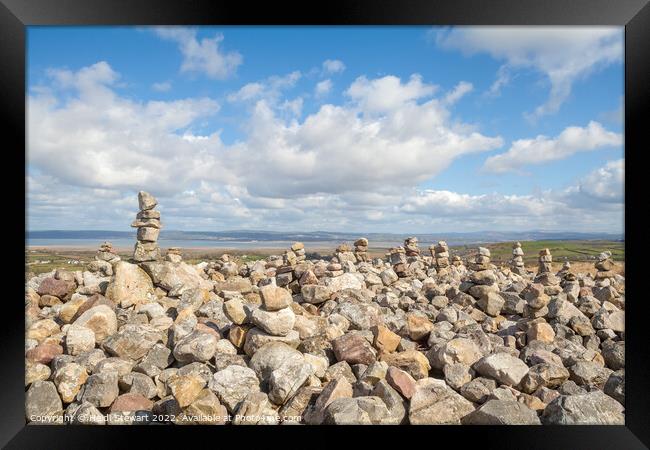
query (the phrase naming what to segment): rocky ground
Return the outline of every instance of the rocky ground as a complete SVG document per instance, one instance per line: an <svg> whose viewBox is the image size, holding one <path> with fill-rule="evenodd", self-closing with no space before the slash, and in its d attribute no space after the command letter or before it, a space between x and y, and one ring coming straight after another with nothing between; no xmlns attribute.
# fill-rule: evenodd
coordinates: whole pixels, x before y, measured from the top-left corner
<svg viewBox="0 0 650 450"><path fill-rule="evenodd" d="M599 255L595 274L577 272L569 266L553 267L551 252L540 252L537 272L518 266L516 245L511 267L498 267L490 262L489 250L480 247L468 261L452 256L443 241L425 252L410 238L382 258L368 259L366 239L355 241L355 249L341 245L329 261L307 259L304 246L298 242L283 254L240 264L226 256L197 264L184 263L177 249L159 254L154 241L139 233L137 262L120 259L106 242L93 261L82 271L57 270L30 278L26 286L26 417L28 422L87 424L125 424L157 422L189 424L624 424L625 286L608 253ZM143 252L155 253L149 261Z"/></svg>

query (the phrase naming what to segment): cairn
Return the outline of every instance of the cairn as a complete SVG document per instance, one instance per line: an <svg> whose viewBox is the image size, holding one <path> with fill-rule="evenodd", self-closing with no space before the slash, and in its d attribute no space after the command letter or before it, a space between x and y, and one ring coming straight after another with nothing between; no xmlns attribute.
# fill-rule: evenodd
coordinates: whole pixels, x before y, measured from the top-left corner
<svg viewBox="0 0 650 450"><path fill-rule="evenodd" d="M90 273L98 273L102 276L109 277L113 275L113 269L112 265L121 260L121 259L115 252L110 242L103 242L95 255L94 260L89 263L87 268Z"/></svg>
<svg viewBox="0 0 650 450"><path fill-rule="evenodd" d="M492 269L491 260L491 255L490 250L484 247L478 247L478 253L474 259L474 261L470 263L470 268L475 271L481 271L488 270Z"/></svg>
<svg viewBox="0 0 650 450"><path fill-rule="evenodd" d="M178 247L170 247L167 251L165 258L165 260L171 262L175 263L179 263L182 262L181 249Z"/></svg>
<svg viewBox="0 0 650 450"><path fill-rule="evenodd" d="M448 268L450 264L449 259L449 249L447 243L444 241L438 241L437 245L433 246L433 252L432 256L434 256L435 260L436 267L438 271Z"/></svg>
<svg viewBox="0 0 650 450"><path fill-rule="evenodd" d="M535 283L540 283L547 288L546 293L550 295L555 295L561 292L560 283L561 280L552 272L552 256L550 251L547 247L539 252L538 268L538 272L535 278Z"/></svg>
<svg viewBox="0 0 650 450"><path fill-rule="evenodd" d="M354 242L354 248L355 246L354 255L358 262L368 262L368 255L367 251L368 247L368 239L364 238L360 238Z"/></svg>
<svg viewBox="0 0 650 450"><path fill-rule="evenodd" d="M404 248L400 246L390 249L388 257L389 262L392 266L394 271L399 277L403 277L407 276L406 252Z"/></svg>
<svg viewBox="0 0 650 450"><path fill-rule="evenodd" d="M595 267L597 271L596 276L596 280L610 279L615 277L615 273L613 270L615 265L611 258L613 254L609 251L606 251L599 254L596 262Z"/></svg>
<svg viewBox="0 0 650 450"><path fill-rule="evenodd" d="M109 241L104 241L100 246L95 256L95 260L100 261L105 261L111 264L113 264L121 260L121 259L114 250L112 245Z"/></svg>
<svg viewBox="0 0 650 450"><path fill-rule="evenodd" d="M538 274L546 273L550 273L552 269L552 256L550 251L547 247L539 252L538 267Z"/></svg>
<svg viewBox="0 0 650 450"><path fill-rule="evenodd" d="M291 246L291 250L295 255L295 259L296 263L304 262L306 258L306 254L304 246L305 245L301 242L294 242Z"/></svg>
<svg viewBox="0 0 650 450"><path fill-rule="evenodd" d="M137 228L137 242L135 246L133 258L135 262L155 261L161 259L161 253L157 242L161 226L160 221L160 212L153 209L157 204L157 200L150 194L141 190L138 194L139 210L136 219L130 226Z"/></svg>
<svg viewBox="0 0 650 450"><path fill-rule="evenodd" d="M420 255L420 251L418 247L418 241L417 237L408 237L404 242L404 247L405 253L407 257L416 257Z"/></svg>
<svg viewBox="0 0 650 450"><path fill-rule="evenodd" d="M340 265L345 265L349 262L353 264L357 262L355 255L352 251L351 247L346 243L342 243L335 249L334 256Z"/></svg>
<svg viewBox="0 0 650 450"><path fill-rule="evenodd" d="M524 261L523 259L524 253L521 247L521 243L516 242L513 246L511 265L510 266L512 272L519 275L525 275L526 273Z"/></svg>

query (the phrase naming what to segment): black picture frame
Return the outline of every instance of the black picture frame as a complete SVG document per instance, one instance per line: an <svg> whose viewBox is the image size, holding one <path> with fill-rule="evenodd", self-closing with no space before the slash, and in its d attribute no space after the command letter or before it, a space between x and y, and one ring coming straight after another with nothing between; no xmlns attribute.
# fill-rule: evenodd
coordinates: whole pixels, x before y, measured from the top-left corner
<svg viewBox="0 0 650 450"><path fill-rule="evenodd" d="M647 0L466 0L440 1L414 0L392 1L380 0L332 1L316 4L295 1L255 3L243 2L131 0L0 0L0 125L3 129L4 159L11 164L4 175L16 175L17 181L5 176L5 204L10 204L6 229L13 237L22 233L21 209L24 205L20 177L25 169L25 76L26 27L33 25L151 25L158 24L199 25L207 24L250 25L358 25L616 25L625 27L625 188L626 193L625 218L626 286L630 299L626 304L626 426L458 427L378 427L361 432L359 443L363 445L370 435L420 441L426 445L442 445L442 441L492 448L622 449L645 448L650 445L650 398L646 384L650 379L649 328L644 321L647 301L643 296L641 253L648 248L642 215L647 203L643 190L643 158L650 94L650 7ZM227 445L219 439L227 432L248 445L251 437L266 439L290 439L294 445L339 445L342 432L349 436L354 427L319 428L302 427L226 427L157 427L152 430L135 427L60 426L26 425L24 411L24 305L19 302L25 274L15 260L22 254L19 239L4 238L13 246L6 276L12 289L3 298L3 324L0 328L2 352L0 363L0 444L9 448L116 448L118 438L130 441L144 436L148 447L170 442L171 434L201 445ZM317 430L325 435L322 441L313 435Z"/></svg>

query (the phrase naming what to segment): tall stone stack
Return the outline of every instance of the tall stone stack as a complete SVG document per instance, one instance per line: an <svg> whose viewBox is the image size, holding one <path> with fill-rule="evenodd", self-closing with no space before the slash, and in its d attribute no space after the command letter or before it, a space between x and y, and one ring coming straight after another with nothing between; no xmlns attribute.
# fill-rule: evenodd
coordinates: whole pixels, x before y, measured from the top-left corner
<svg viewBox="0 0 650 450"><path fill-rule="evenodd" d="M400 246L390 249L389 254L389 263L392 265L395 272L399 277L404 277L407 275L406 252L404 248Z"/></svg>
<svg viewBox="0 0 650 450"><path fill-rule="evenodd" d="M305 261L306 257L306 253L305 251L304 244L301 242L294 242L291 246L291 250L295 255L295 259L296 263L300 263Z"/></svg>
<svg viewBox="0 0 650 450"><path fill-rule="evenodd" d="M538 274L546 273L550 273L552 269L552 256L550 251L547 247L539 252L538 267Z"/></svg>
<svg viewBox="0 0 650 450"><path fill-rule="evenodd" d="M511 271L516 274L521 275L525 275L526 273L524 261L523 259L524 253L521 247L521 243L516 242L513 246L511 265Z"/></svg>
<svg viewBox="0 0 650 450"><path fill-rule="evenodd" d="M420 255L420 251L418 245L418 241L417 237L408 237L404 242L404 248L406 257L416 257Z"/></svg>
<svg viewBox="0 0 650 450"><path fill-rule="evenodd" d="M434 255L437 270L439 271L448 268L450 264L449 255L449 249L447 243L444 241L439 241L434 247Z"/></svg>
<svg viewBox="0 0 650 450"><path fill-rule="evenodd" d="M546 293L550 295L555 295L561 291L560 284L561 279L552 272L552 256L550 251L547 247L539 252L538 271L534 281L541 284L546 287Z"/></svg>
<svg viewBox="0 0 650 450"><path fill-rule="evenodd" d="M161 253L157 242L161 226L160 219L160 212L154 209L157 204L157 200L150 194L141 190L138 194L139 209L140 210L131 226L137 228L137 242L135 246L133 258L135 262L155 261L161 259Z"/></svg>
<svg viewBox="0 0 650 450"><path fill-rule="evenodd" d="M597 271L595 276L596 282L602 285L609 285L609 282L614 278L616 274L614 270L613 271L615 265L612 259L611 260L612 254L610 251L606 251L599 254L596 262L595 267Z"/></svg>
<svg viewBox="0 0 650 450"><path fill-rule="evenodd" d="M360 238L354 242L354 248L355 246L354 254L358 262L368 262L368 252L367 254L368 246L368 238Z"/></svg>

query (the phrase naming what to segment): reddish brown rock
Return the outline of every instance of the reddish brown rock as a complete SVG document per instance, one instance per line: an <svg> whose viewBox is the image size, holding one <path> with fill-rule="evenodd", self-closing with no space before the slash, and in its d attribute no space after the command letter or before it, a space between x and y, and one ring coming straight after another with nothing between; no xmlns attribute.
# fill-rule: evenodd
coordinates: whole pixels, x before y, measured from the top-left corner
<svg viewBox="0 0 650 450"><path fill-rule="evenodd" d="M57 297L61 299L67 299L74 291L76 287L75 283L70 281L58 280L54 278L45 278L41 283L38 288L37 293L42 296L44 295L48 295Z"/></svg>
<svg viewBox="0 0 650 450"><path fill-rule="evenodd" d="M411 398L415 390L416 380L406 372L396 367L390 366L386 375L386 381L403 396L407 399Z"/></svg>
<svg viewBox="0 0 650 450"><path fill-rule="evenodd" d="M141 394L137 393L126 393L117 397L109 409L113 412L135 411L144 410L150 411L153 407L153 402Z"/></svg>
<svg viewBox="0 0 650 450"><path fill-rule="evenodd" d="M49 364L56 355L63 354L63 348L61 345L53 344L41 344L26 352L26 359L32 362L37 362L43 364Z"/></svg>
<svg viewBox="0 0 650 450"><path fill-rule="evenodd" d="M332 343L333 350L338 361L345 361L352 365L355 364L364 364L368 365L376 360L376 356L370 344L362 335L355 333L348 333L333 340Z"/></svg>

